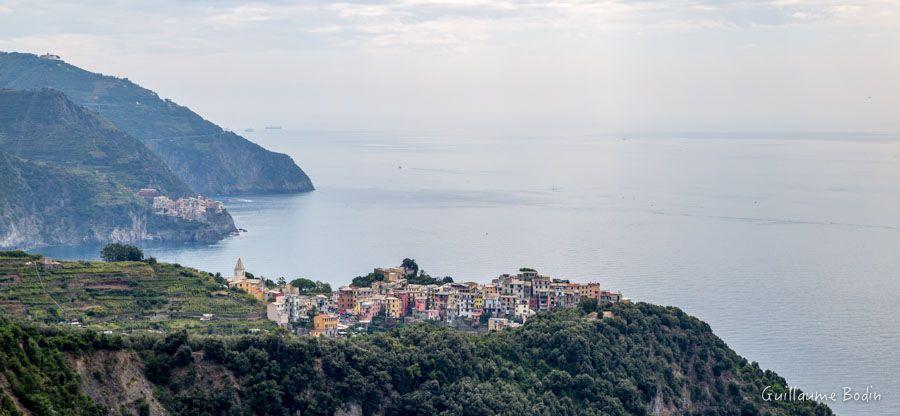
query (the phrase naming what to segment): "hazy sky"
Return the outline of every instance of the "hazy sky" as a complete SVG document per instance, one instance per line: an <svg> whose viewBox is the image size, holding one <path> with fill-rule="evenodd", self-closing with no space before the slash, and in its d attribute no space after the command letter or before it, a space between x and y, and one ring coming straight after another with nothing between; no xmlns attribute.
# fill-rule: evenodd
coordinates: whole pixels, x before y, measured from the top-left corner
<svg viewBox="0 0 900 416"><path fill-rule="evenodd" d="M219 124L234 128L275 124L291 128L358 129L439 129L481 127L513 131L526 128L581 129L596 131L841 131L900 132L900 1L880 0L847 2L819 0L731 1L425 0L308 1L292 2L178 1L160 0L149 2L0 0L0 51L55 52L69 62L90 70L123 76L190 107Z"/></svg>

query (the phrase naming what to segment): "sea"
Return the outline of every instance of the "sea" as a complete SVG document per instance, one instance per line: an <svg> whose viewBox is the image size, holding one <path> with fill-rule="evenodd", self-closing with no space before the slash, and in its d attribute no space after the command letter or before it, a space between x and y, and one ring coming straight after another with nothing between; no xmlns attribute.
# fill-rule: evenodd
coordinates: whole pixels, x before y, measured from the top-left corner
<svg viewBox="0 0 900 416"><path fill-rule="evenodd" d="M741 134L441 133L430 132L265 130L246 134L249 139L269 149L289 154L311 177L317 189L307 194L221 197L243 233L215 244L142 244L147 255L229 276L239 256L249 272L273 279L304 277L340 286L376 267L397 265L405 258L413 258L428 274L481 283L527 265L553 277L596 282L637 301L676 306L709 323L716 334L742 356L776 372L807 393L837 394L828 404L842 415L900 415L900 137L874 134ZM46 247L38 252L64 258L97 259L98 246ZM869 388L870 401L852 399L852 394ZM849 387L851 400L842 400Z"/></svg>

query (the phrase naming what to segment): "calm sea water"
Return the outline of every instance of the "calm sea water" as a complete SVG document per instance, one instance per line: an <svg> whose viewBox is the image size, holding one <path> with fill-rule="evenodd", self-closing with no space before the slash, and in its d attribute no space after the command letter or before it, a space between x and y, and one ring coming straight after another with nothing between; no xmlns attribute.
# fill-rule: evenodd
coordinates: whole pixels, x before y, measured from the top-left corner
<svg viewBox="0 0 900 416"><path fill-rule="evenodd" d="M272 278L305 276L339 285L378 266L398 264L405 257L412 257L431 275L451 275L460 280L484 281L527 265L547 274L579 280L596 280L637 300L677 306L704 320L738 353L775 371L806 391L829 392L870 387L882 394L881 402L865 404L828 403L841 414L900 415L900 300L900 141L883 137L608 137L584 135L531 136L265 131L248 137L268 148L290 154L311 176L319 190L301 195L225 198L237 224L249 232L214 245L146 246L146 251L160 259L229 274L239 255L250 272ZM55 247L41 251L65 258L97 258L98 247Z"/></svg>

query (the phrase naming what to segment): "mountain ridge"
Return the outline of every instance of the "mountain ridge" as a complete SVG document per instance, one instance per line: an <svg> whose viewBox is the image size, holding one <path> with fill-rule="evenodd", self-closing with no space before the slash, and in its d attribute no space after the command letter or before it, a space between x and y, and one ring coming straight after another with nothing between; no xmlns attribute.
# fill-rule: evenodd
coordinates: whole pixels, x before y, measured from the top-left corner
<svg viewBox="0 0 900 416"><path fill-rule="evenodd" d="M313 191L314 187L308 176L287 155L270 151L234 133L225 130L190 110L128 80L91 72L58 60L43 59L31 54L12 52L0 52L0 87L24 90L54 88L64 93L75 103L97 112L126 133L141 141L164 161L172 171L195 192L208 195L234 195L260 193L287 193Z"/></svg>
<svg viewBox="0 0 900 416"><path fill-rule="evenodd" d="M190 196L192 192L189 187L174 175L157 156L139 141L124 133L107 121L74 104L63 93L53 89L46 89L27 91L0 89L0 143L6 153L29 160L72 166L87 166L108 172L114 167L104 165L113 163L128 167L126 174L134 177L126 179L120 176L133 189L154 188L165 194L177 197Z"/></svg>
<svg viewBox="0 0 900 416"><path fill-rule="evenodd" d="M141 188L154 188L156 192L180 200L194 193L179 179L142 143L72 102L61 92L49 89L25 91L0 89L0 179L0 247L32 247L36 246L107 242L131 242L150 239L181 241L216 241L236 230L231 216L223 209L206 210L203 222L155 214L150 200L136 195Z"/></svg>

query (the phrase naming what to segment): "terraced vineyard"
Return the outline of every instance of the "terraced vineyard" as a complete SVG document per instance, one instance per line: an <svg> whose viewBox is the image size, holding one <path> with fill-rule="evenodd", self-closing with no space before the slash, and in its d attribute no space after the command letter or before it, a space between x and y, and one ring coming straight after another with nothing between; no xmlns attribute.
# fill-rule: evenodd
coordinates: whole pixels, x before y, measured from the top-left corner
<svg viewBox="0 0 900 416"><path fill-rule="evenodd" d="M181 328L192 328L211 333L239 333L254 329L270 329L274 327L264 317L265 305L242 292L226 289L223 280L207 273L173 264L140 262L115 262L57 261L20 252L0 252L0 308L9 314L44 323L72 325L72 321L94 329L127 331L153 329L166 330ZM212 314L214 319L201 321L202 314Z"/></svg>

